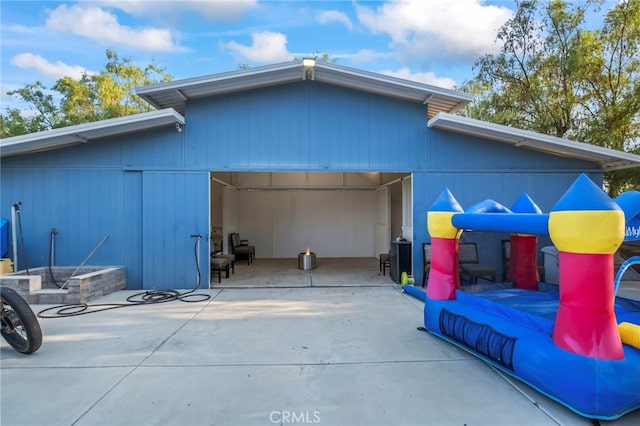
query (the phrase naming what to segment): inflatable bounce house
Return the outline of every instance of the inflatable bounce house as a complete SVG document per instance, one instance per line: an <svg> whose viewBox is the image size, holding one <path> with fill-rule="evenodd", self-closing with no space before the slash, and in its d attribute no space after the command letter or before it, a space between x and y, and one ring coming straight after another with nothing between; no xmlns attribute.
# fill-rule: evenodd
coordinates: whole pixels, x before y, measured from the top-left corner
<svg viewBox="0 0 640 426"><path fill-rule="evenodd" d="M620 279L628 267L640 262L640 257L629 257L614 278L614 255L624 240L640 239L640 192L631 191L612 199L585 175L581 175L547 215L525 194L509 209L491 200L487 200L464 211L447 188L427 212L427 225L431 240L431 265L426 292L414 287L405 287L405 291L425 301L423 322L429 332L456 345L525 383L584 417L611 420L640 408L640 301L615 296ZM511 259L506 282L486 291L465 292L460 284L458 258L459 240L464 230L506 232L510 234ZM540 282L537 267L537 240L540 235L549 237L559 252L558 285Z"/></svg>

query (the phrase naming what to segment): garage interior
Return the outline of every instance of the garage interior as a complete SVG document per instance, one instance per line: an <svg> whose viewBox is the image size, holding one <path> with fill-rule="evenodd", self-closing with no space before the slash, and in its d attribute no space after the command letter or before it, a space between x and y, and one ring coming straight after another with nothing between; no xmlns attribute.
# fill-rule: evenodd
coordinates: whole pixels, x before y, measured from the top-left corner
<svg viewBox="0 0 640 426"><path fill-rule="evenodd" d="M241 261L236 261L236 274L231 274L229 281L223 276L221 286L275 285L276 279L282 285L347 285L359 283L388 284L393 281L379 273L378 255L389 250L391 240L399 236L411 239L412 231L411 173L349 172L210 172L210 197L211 251L230 253L229 234L235 232L256 248L256 261L251 265ZM317 255L317 270L303 271L298 269L298 255L308 249ZM212 285L218 285L217 279L212 279Z"/></svg>

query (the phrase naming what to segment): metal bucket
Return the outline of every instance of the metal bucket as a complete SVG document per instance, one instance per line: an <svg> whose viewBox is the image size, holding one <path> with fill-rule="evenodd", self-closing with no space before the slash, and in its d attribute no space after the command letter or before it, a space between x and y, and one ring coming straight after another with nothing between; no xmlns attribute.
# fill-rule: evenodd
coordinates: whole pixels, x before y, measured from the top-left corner
<svg viewBox="0 0 640 426"><path fill-rule="evenodd" d="M316 268L316 254L312 252L308 254L304 253L300 253L298 256L298 269L305 270L310 270Z"/></svg>

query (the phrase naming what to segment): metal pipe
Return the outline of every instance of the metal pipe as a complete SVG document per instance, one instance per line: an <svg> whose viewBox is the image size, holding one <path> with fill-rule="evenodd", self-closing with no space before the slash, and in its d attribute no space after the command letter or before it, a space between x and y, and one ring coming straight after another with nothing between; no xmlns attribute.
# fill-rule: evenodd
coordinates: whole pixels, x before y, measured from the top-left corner
<svg viewBox="0 0 640 426"><path fill-rule="evenodd" d="M17 242L16 218L16 210L19 209L20 202L12 204L11 213L12 239L12 243L13 265L13 270L18 272L18 269Z"/></svg>
<svg viewBox="0 0 640 426"><path fill-rule="evenodd" d="M193 234L192 233L191 238L196 238L196 239L194 250L195 252L196 270L197 275L196 280L196 288L200 287L201 278L200 259L200 243L202 236L201 234Z"/></svg>
<svg viewBox="0 0 640 426"><path fill-rule="evenodd" d="M70 280L70 279L74 277L75 275L84 265L100 246L109 238L106 234L103 238L78 267L65 282L60 288L63 289L66 287Z"/></svg>
<svg viewBox="0 0 640 426"><path fill-rule="evenodd" d="M56 265L55 264L55 235L57 234L57 230L53 227L50 231L50 266Z"/></svg>
<svg viewBox="0 0 640 426"><path fill-rule="evenodd" d="M15 212L15 216L17 216L17 220L18 230L20 234L20 241L22 248L22 256L23 258L25 271L27 275L31 275L30 274L27 257L26 247L24 243L24 237L22 225L22 218L21 214L20 209L21 202L18 202L13 205ZM16 250L16 261L17 259L17 248Z"/></svg>

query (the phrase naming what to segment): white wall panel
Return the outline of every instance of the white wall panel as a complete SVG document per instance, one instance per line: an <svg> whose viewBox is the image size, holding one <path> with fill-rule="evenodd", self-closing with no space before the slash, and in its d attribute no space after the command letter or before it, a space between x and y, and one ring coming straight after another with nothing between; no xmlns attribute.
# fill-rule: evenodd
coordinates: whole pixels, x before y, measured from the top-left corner
<svg viewBox="0 0 640 426"><path fill-rule="evenodd" d="M260 191L250 192L251 197L244 197L245 192L239 192L240 214L239 220L242 224L239 229L240 238L249 240L251 245L256 246L256 257L263 258L273 258L273 240L271 232L264 232L273 228L273 209L269 208L262 208L263 205L269 206L273 202L270 198L274 193Z"/></svg>
<svg viewBox="0 0 640 426"><path fill-rule="evenodd" d="M376 226L375 235L376 253L384 253L388 252L390 247L391 229L390 191L389 187L381 187L376 192Z"/></svg>
<svg viewBox="0 0 640 426"><path fill-rule="evenodd" d="M307 174L304 172L291 172L289 173L271 173L271 185L275 187L293 187L298 186L302 187L307 185Z"/></svg>
<svg viewBox="0 0 640 426"><path fill-rule="evenodd" d="M304 196L306 192L288 191L272 192L273 198L269 198L271 202L260 207L267 208L271 208L273 212L273 227L269 230L265 230L265 234L271 237L273 242L273 257L278 258L285 258L294 257L308 245L310 240L310 234L308 212L308 206ZM247 195L251 196L251 193L243 193L242 196Z"/></svg>
<svg viewBox="0 0 640 426"><path fill-rule="evenodd" d="M242 237L250 240L251 244L256 246L257 258L294 258L308 246L320 257L375 257L375 191L327 190L281 190L279 191L242 191L238 192L239 208L239 227Z"/></svg>
<svg viewBox="0 0 640 426"><path fill-rule="evenodd" d="M310 186L328 187L329 186L338 187L344 184L344 173L313 173L309 172L311 173L307 173L307 185Z"/></svg>
<svg viewBox="0 0 640 426"><path fill-rule="evenodd" d="M308 207L308 222L310 247L318 256L329 257L345 257L349 256L348 252L346 248L348 241L347 234L349 229L349 225L346 212L350 210L349 202L344 198L346 192L315 191L305 193L305 201Z"/></svg>
<svg viewBox="0 0 640 426"><path fill-rule="evenodd" d="M349 253L358 253L363 257L377 257L375 243L375 191L357 191L349 195L348 202L351 208L346 211L347 215L347 222L349 226L349 238L347 242L347 249Z"/></svg>
<svg viewBox="0 0 640 426"><path fill-rule="evenodd" d="M346 182L345 182L347 186L356 187L373 187L377 186L377 179L373 178L365 173L346 173L345 176Z"/></svg>
<svg viewBox="0 0 640 426"><path fill-rule="evenodd" d="M233 185L238 189L263 189L278 188L283 189L304 188L333 189L342 187L346 189L361 188L374 188L378 187L382 184L380 173L371 172L367 173L321 172L235 172L233 175ZM230 181L229 177L224 173L213 173L214 176L226 182Z"/></svg>
<svg viewBox="0 0 640 426"><path fill-rule="evenodd" d="M238 231L238 223L239 219L238 212L238 192L234 189L224 185L223 192L223 200L224 208L223 215L223 251L226 253L231 253L231 249L229 246L229 234Z"/></svg>
<svg viewBox="0 0 640 426"><path fill-rule="evenodd" d="M238 188L265 187L270 186L270 180L271 178L269 173L235 173L235 178L234 185Z"/></svg>
<svg viewBox="0 0 640 426"><path fill-rule="evenodd" d="M215 181L211 181L210 189L211 227L223 227L223 214L224 210L223 197L223 185Z"/></svg>

